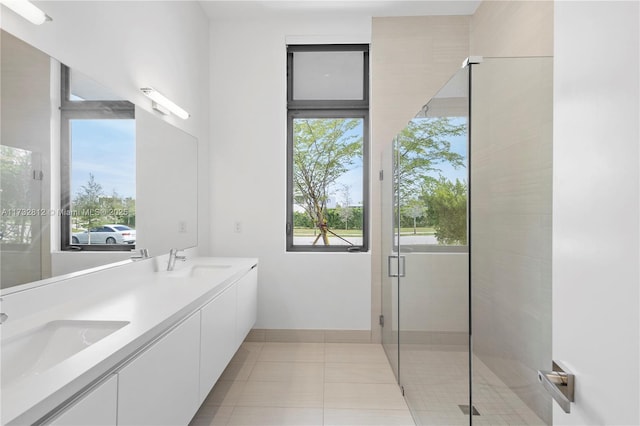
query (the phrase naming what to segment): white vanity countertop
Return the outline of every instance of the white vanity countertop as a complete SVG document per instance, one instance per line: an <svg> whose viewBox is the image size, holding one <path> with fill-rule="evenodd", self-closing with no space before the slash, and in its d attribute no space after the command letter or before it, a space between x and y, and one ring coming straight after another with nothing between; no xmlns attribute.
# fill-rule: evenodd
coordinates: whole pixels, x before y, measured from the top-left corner
<svg viewBox="0 0 640 426"><path fill-rule="evenodd" d="M176 263L175 271L167 271L136 273L123 277L110 293L101 286L99 274L87 276L87 292L75 293L67 302L55 304L49 308L22 318L12 315L2 326L2 337L4 341L23 332L57 320L126 321L130 323L40 374L18 379L1 389L1 424L31 424L114 368L187 315L195 311L243 275L258 263L257 259L241 258L215 258L199 257ZM204 265L229 265L228 268L208 269L197 277L188 277L189 269ZM37 299L39 289L28 290Z"/></svg>

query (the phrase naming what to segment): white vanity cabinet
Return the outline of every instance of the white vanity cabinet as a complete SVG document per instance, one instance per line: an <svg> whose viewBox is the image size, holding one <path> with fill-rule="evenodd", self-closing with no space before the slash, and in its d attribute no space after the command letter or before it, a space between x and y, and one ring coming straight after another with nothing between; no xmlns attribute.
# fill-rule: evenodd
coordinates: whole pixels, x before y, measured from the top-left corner
<svg viewBox="0 0 640 426"><path fill-rule="evenodd" d="M237 341L236 328L237 318L236 314L237 286L233 285L226 289L219 295L201 309L201 316L200 378L200 403L204 400L237 350Z"/></svg>
<svg viewBox="0 0 640 426"><path fill-rule="evenodd" d="M118 372L118 392L117 425L187 425L200 405L198 396L200 343L200 310L192 315L140 354Z"/></svg>
<svg viewBox="0 0 640 426"><path fill-rule="evenodd" d="M256 322L257 314L257 286L258 270L256 264L250 271L239 280L236 285L237 289L237 321L236 330L237 347L239 347Z"/></svg>
<svg viewBox="0 0 640 426"><path fill-rule="evenodd" d="M138 344L132 344L132 350L101 372L105 375L77 390L78 395L45 413L29 413L37 423L61 426L112 425L134 426L154 425L188 425L255 323L257 314L257 263L244 261L241 266L225 278L207 283L202 280L191 283L187 281L159 281L158 286L165 285L163 291L168 294L176 291L176 285L185 285L185 291L200 292L198 298L189 299L189 307L183 302L168 314L159 315L154 327L146 329L149 337L141 337ZM138 307L140 322L153 314L154 303L147 305L142 298ZM32 420L10 424L32 424ZM134 332L136 328L132 327L128 331ZM121 347L114 344L114 350ZM130 324L136 324L133 318Z"/></svg>
<svg viewBox="0 0 640 426"><path fill-rule="evenodd" d="M84 426L88 425L99 426L110 426L116 424L117 406L117 396L118 388L117 375L111 375L107 380L94 387L86 393L77 401L64 410L47 424L58 426Z"/></svg>
<svg viewBox="0 0 640 426"><path fill-rule="evenodd" d="M204 400L213 387L255 323L257 315L257 265L254 265L250 270L201 309L202 319L201 323L200 382L200 403Z"/></svg>

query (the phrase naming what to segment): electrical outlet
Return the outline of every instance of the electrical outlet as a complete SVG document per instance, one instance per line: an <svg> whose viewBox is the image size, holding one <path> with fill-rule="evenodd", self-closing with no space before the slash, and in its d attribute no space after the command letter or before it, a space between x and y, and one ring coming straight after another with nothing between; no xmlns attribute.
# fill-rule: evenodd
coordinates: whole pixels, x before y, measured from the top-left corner
<svg viewBox="0 0 640 426"><path fill-rule="evenodd" d="M187 225L186 221L180 221L178 225L178 232L181 233L187 233Z"/></svg>
<svg viewBox="0 0 640 426"><path fill-rule="evenodd" d="M242 231L242 226L241 222L238 221L234 223L234 229L235 233L241 233Z"/></svg>

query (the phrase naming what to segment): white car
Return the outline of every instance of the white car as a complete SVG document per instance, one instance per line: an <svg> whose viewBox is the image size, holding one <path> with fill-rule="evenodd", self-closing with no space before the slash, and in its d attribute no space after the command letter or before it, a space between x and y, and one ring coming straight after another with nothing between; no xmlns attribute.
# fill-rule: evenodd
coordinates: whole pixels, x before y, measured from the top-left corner
<svg viewBox="0 0 640 426"><path fill-rule="evenodd" d="M125 225L109 224L94 228L87 231L72 234L72 244L135 244L136 238L136 231Z"/></svg>
<svg viewBox="0 0 640 426"><path fill-rule="evenodd" d="M136 230L125 225L113 224L115 225L105 225L102 227L111 228L113 229L121 235L125 244L135 244L136 240Z"/></svg>

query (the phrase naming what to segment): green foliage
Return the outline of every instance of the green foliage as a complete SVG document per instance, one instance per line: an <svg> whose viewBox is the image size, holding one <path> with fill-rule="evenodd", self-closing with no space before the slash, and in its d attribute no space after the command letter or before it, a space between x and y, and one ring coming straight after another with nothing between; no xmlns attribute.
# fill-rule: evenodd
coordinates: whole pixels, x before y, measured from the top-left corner
<svg viewBox="0 0 640 426"><path fill-rule="evenodd" d="M432 177L440 172L443 165L448 164L456 168L465 167L464 156L452 151L450 139L466 134L466 124L456 124L448 117L414 118L396 137L395 176L396 197L401 199L400 226L413 228L415 233L418 227L433 227L439 243L453 245L466 244L466 184L458 181L452 183L442 177L438 180Z"/></svg>
<svg viewBox="0 0 640 426"><path fill-rule="evenodd" d="M114 190L111 197L101 197L100 202L104 215L105 223L124 224L132 227L135 226L135 199L129 197L125 198L121 196Z"/></svg>
<svg viewBox="0 0 640 426"><path fill-rule="evenodd" d="M467 184L457 179L454 183L441 176L440 179L431 179L427 181L421 198L427 207L427 219L435 229L435 234L440 244L457 245L467 245Z"/></svg>
<svg viewBox="0 0 640 426"><path fill-rule="evenodd" d="M293 216L294 227L297 228L312 228L315 226L314 225L310 218L308 214L300 212L294 212Z"/></svg>
<svg viewBox="0 0 640 426"><path fill-rule="evenodd" d="M327 209L328 226L333 229L357 229L361 230L362 228L363 211L361 206L352 206L348 208L350 213L346 222L343 215L345 208L338 207L331 209Z"/></svg>
<svg viewBox="0 0 640 426"><path fill-rule="evenodd" d="M81 186L81 190L76 195L73 201L73 211L79 226L89 229L100 224L100 216L101 206L100 199L103 195L103 190L101 185L95 181L94 175L90 173L89 176L89 180L86 185Z"/></svg>
<svg viewBox="0 0 640 426"><path fill-rule="evenodd" d="M420 190L424 176L440 171L439 165L448 163L457 168L464 166L464 156L451 151L450 138L466 134L466 124L454 125L448 117L439 117L437 118L417 118L412 120L396 137L397 156L396 161L396 168L400 194L403 199L409 199Z"/></svg>
<svg viewBox="0 0 640 426"><path fill-rule="evenodd" d="M326 232L321 226L326 225L330 226L327 208L327 202L330 188L362 155L362 134L354 130L362 123L360 119L295 119L293 123L293 137L294 141L293 158L293 178L295 203L302 206L312 223L320 228L325 246L329 244Z"/></svg>
<svg viewBox="0 0 640 426"><path fill-rule="evenodd" d="M414 229L414 233L416 233L418 227L424 227L428 226L426 215L426 207L423 202L418 199L414 198L405 202L402 206L400 212L400 227L410 227Z"/></svg>
<svg viewBox="0 0 640 426"><path fill-rule="evenodd" d="M344 207L338 204L336 207L336 211L344 223L344 229L349 229L349 221L353 214L353 207L351 206L352 202L350 195L350 186L342 184L342 188Z"/></svg>
<svg viewBox="0 0 640 426"><path fill-rule="evenodd" d="M29 209L37 206L33 205L34 197L31 191L32 179L31 173L33 169L31 155L31 151L0 145L0 183L1 187L0 200L0 207L3 212L0 228L3 243L27 244L31 242L31 224L33 217L26 215L11 214L12 209Z"/></svg>
<svg viewBox="0 0 640 426"><path fill-rule="evenodd" d="M110 197L105 196L103 192L102 185L95 180L95 176L90 173L88 182L80 188L73 200L73 210L74 228L79 229L89 229L109 223L122 224L135 227L135 199L130 197L124 198L114 191Z"/></svg>
<svg viewBox="0 0 640 426"><path fill-rule="evenodd" d="M398 135L396 141L397 152L395 168L399 196L407 201L400 211L401 227L415 229L433 226L437 232L439 242L443 244L466 244L466 184L462 193L464 197L463 216L459 217L458 183L452 188L438 187L432 182L433 189L424 187L424 183L433 174L439 172L442 165L449 164L455 167L464 167L464 156L452 151L450 139L466 133L466 124L455 125L448 117L414 119ZM328 192L362 155L362 135L354 130L361 122L357 119L294 119L294 140L293 167L294 201L306 211L294 213L294 228L320 228L324 243L329 244L322 224L334 229L362 229L362 207L352 207L349 199L348 188L343 189L345 199L343 204L331 209L327 208ZM447 188L452 190L450 198L445 197ZM426 204L426 198L434 196L428 200L432 204Z"/></svg>
<svg viewBox="0 0 640 426"><path fill-rule="evenodd" d="M346 223L341 214L342 209L339 207L326 209L325 215L327 226L331 229L339 229L362 230L363 217L362 208L361 206L352 206L350 209L351 213ZM310 219L306 212L294 212L294 228L306 228L311 229L315 227L314 223Z"/></svg>

